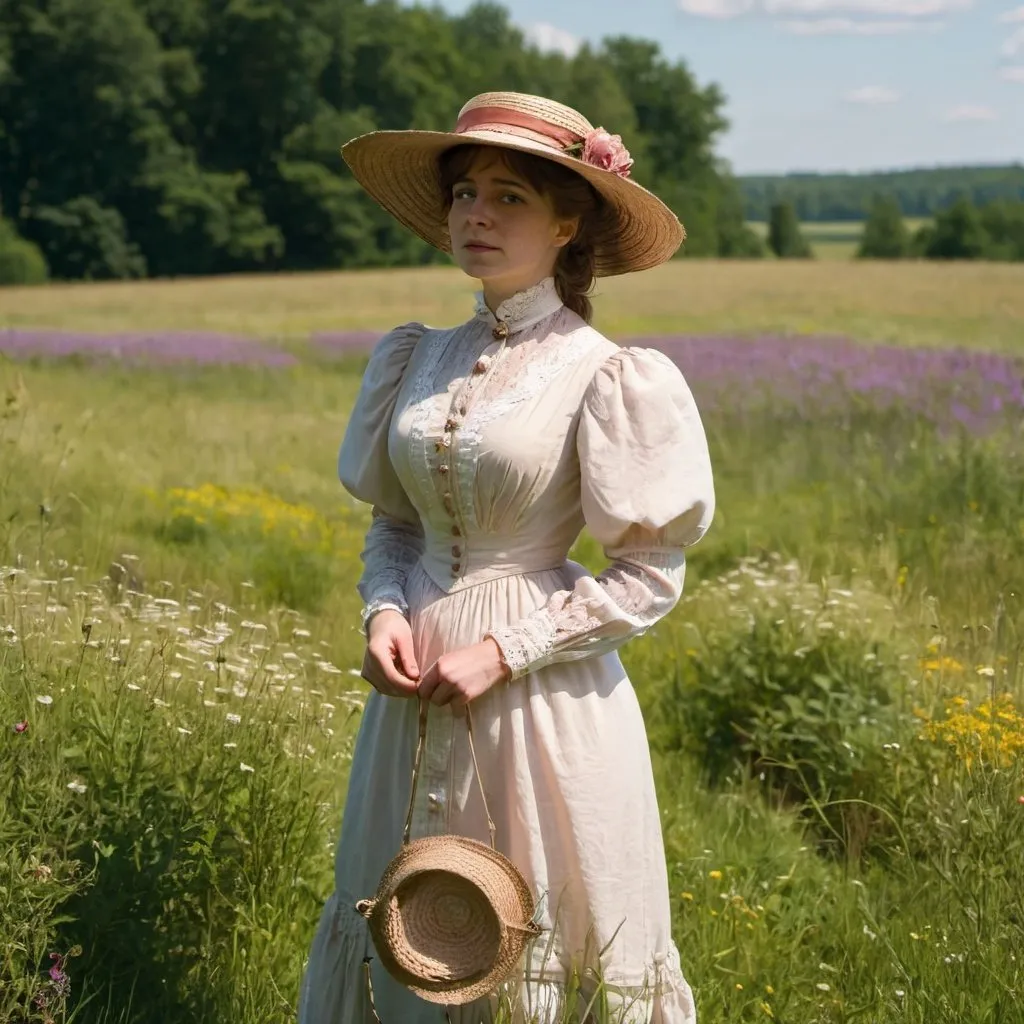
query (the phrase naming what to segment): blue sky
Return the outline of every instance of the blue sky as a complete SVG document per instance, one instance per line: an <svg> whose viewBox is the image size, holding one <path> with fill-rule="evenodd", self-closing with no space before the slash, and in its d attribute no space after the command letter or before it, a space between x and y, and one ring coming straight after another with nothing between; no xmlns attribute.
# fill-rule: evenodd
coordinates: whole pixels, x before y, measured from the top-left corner
<svg viewBox="0 0 1024 1024"><path fill-rule="evenodd" d="M501 0L515 22L540 46L570 52L583 41L597 42L606 35L626 34L658 40L668 58L685 60L700 82L718 82L725 94L731 127L718 149L739 174L798 170L853 171L961 163L1024 162L1024 6L1017 0L610 0ZM442 7L457 13L469 6L470 0L441 0Z"/></svg>

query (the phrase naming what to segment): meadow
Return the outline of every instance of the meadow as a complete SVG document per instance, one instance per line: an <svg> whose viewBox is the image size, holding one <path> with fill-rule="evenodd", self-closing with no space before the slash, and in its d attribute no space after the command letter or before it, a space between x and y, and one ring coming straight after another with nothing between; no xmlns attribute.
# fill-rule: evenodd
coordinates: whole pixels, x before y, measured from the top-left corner
<svg viewBox="0 0 1024 1024"><path fill-rule="evenodd" d="M660 346L683 367L701 407L715 463L719 511L710 533L690 555L685 599L663 623L623 651L648 720L668 853L676 940L704 1022L1015 1024L1024 1013L1024 405L1024 269L1010 265L713 263L687 262L600 285L596 324L617 340ZM469 314L469 286L454 271L426 270L61 286L0 292L0 1023L292 1022L302 963L330 880L350 753L365 695L355 584L367 514L336 484L335 455L372 339L403 319L454 324ZM574 556L598 570L602 554L585 534Z"/></svg>

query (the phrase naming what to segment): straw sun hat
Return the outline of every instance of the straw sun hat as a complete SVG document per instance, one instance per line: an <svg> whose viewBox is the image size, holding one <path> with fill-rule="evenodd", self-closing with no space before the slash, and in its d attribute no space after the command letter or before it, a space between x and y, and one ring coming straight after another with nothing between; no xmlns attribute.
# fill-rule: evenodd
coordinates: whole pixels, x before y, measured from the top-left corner
<svg viewBox="0 0 1024 1024"><path fill-rule="evenodd" d="M397 220L435 247L450 253L446 206L441 190L438 159L443 152L457 145L484 144L541 156L581 174L604 199L611 213L595 231L595 275L610 276L654 267L668 260L683 242L686 233L676 216L662 201L629 178L632 161L620 138L594 126L582 115L570 107L542 97L512 92L489 92L474 97L462 109L452 132L418 131L377 131L354 138L342 147L342 155L362 187Z"/></svg>
<svg viewBox="0 0 1024 1024"><path fill-rule="evenodd" d="M477 763L469 708L465 717L471 754L491 837L491 845L463 836L448 834L410 840L414 803L426 733L428 702L420 706L420 729L402 847L385 869L374 897L358 901L354 909L365 918L381 964L398 981L427 1002L460 1006L493 992L515 969L528 943L542 932L534 920L536 906L530 886L517 867L494 847L495 827L491 817Z"/></svg>

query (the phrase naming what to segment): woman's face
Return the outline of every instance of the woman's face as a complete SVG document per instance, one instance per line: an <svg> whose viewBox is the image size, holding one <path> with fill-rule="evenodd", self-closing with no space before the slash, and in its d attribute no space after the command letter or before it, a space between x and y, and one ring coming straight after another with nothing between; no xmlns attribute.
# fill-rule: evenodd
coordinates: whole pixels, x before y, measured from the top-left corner
<svg viewBox="0 0 1024 1024"><path fill-rule="evenodd" d="M572 239L576 226L575 220L558 218L550 199L534 190L531 185L508 168L495 150L482 149L464 176L453 187L448 223L454 258L463 271L483 283L486 297L497 303L551 275L560 249Z"/></svg>

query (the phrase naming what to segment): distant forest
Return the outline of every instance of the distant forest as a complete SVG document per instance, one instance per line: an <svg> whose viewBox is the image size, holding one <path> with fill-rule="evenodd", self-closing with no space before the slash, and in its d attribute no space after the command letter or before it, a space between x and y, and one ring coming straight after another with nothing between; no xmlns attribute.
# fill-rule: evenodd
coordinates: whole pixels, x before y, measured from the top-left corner
<svg viewBox="0 0 1024 1024"><path fill-rule="evenodd" d="M948 167L863 174L825 174L803 173L780 176L751 176L739 178L747 221L769 221L772 204L788 201L793 207L800 221L808 222L865 220L874 199L879 196L895 199L905 217L931 217L963 198L980 207L999 200L1024 201L1024 164L998 167Z"/></svg>

